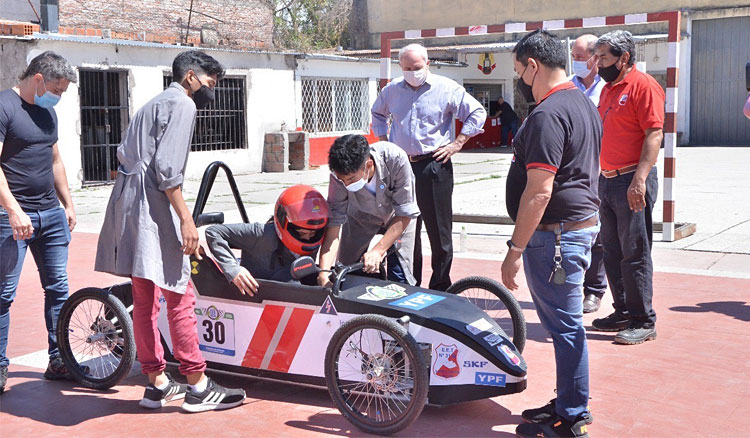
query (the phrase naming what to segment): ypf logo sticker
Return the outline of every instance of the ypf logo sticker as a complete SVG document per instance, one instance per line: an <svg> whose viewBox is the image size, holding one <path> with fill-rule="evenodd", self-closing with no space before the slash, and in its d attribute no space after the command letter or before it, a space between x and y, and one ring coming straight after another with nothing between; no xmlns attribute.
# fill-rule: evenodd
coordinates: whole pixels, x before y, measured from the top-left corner
<svg viewBox="0 0 750 438"><path fill-rule="evenodd" d="M459 350L455 344L448 345L440 344L435 349L435 361L433 365L433 373L437 376L446 379L455 378L460 374L459 357L458 359Z"/></svg>

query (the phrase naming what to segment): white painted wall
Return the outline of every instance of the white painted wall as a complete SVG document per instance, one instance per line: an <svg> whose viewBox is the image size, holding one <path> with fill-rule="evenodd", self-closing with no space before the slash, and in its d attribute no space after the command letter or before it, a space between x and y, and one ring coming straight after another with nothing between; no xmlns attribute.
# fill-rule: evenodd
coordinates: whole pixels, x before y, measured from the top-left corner
<svg viewBox="0 0 750 438"><path fill-rule="evenodd" d="M289 127L295 126L294 70L288 56L277 54L267 54L208 51L226 67L228 76L246 77L246 97L247 149L209 152L191 152L186 173L187 178L200 178L208 163L217 160L230 162L235 173L261 171L264 134L268 131L279 130L283 122ZM64 41L38 40L27 56L27 61L46 50L55 50L77 67L104 69L123 69L128 71L130 118L138 109L163 90L163 73L171 70L172 59L185 47L141 47L110 44L87 44ZM66 168L70 185L79 188L82 183L80 105L77 84L72 84L56 108L59 121L59 146Z"/></svg>

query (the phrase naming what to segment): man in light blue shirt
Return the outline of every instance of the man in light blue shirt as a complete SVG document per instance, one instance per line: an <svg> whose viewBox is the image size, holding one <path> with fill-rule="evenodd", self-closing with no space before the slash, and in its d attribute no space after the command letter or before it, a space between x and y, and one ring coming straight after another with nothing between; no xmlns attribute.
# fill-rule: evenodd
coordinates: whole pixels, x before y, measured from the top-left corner
<svg viewBox="0 0 750 438"><path fill-rule="evenodd" d="M577 38L571 48L571 56L573 60L573 75L571 81L598 107L601 92L606 82L599 77L597 63L594 57L595 47L598 39L595 35L587 34ZM603 250L598 236L591 251L591 265L585 274L584 283L584 294L583 313L589 313L596 312L600 307L601 299L607 289L607 283L603 260Z"/></svg>
<svg viewBox="0 0 750 438"><path fill-rule="evenodd" d="M415 177L416 198L421 214L417 224L414 258L414 272L418 286L421 281L421 268L422 262L420 232L423 220L429 238L432 255L432 276L428 288L445 291L451 284L450 271L453 256L452 239L452 210L453 170L450 158L461 149L468 139L482 132L487 115L485 108L459 84L450 79L431 73L426 48L417 44L410 44L399 51L399 63L404 75L384 87L372 108L373 132L383 141L390 141L403 149L409 157ZM451 140L452 128L455 117L464 124L455 140ZM389 116L393 116L389 134L388 122Z"/></svg>
<svg viewBox="0 0 750 438"><path fill-rule="evenodd" d="M597 63L594 58L595 45L598 39L595 35L587 34L577 38L571 48L571 55L573 62L572 68L574 74L570 80L598 107L601 92L606 82L599 77Z"/></svg>

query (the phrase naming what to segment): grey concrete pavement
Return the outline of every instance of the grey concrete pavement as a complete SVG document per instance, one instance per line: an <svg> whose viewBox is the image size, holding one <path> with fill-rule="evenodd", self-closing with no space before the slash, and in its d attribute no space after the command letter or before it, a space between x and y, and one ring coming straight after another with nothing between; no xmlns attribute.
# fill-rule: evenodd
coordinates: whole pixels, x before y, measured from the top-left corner
<svg viewBox="0 0 750 438"><path fill-rule="evenodd" d="M746 177L750 162L750 148L726 147L678 148L676 196L676 217L678 222L697 223L697 234L676 242L661 242L661 234L655 234L655 257L659 269L677 272L696 272L750 278L750 178ZM510 148L461 152L454 157L455 186L453 196L454 212L459 213L490 215L507 215L505 204L505 180L511 160ZM325 166L315 170L235 175L245 206L252 221L265 221L271 216L276 198L288 186L301 183L311 185L326 194L329 171ZM492 260L501 260L505 252L505 241L512 231L512 227L474 224L454 223L455 249L459 257L463 253L472 253L472 257L482 257ZM73 194L78 213L78 231L99 232L111 186L78 189ZM228 222L241 220L224 175L218 176L205 211L224 211ZM200 180L186 180L184 188L186 199L191 206L195 202ZM655 214L656 220L661 221L663 184L660 188ZM429 245L424 235L425 253L429 255Z"/></svg>

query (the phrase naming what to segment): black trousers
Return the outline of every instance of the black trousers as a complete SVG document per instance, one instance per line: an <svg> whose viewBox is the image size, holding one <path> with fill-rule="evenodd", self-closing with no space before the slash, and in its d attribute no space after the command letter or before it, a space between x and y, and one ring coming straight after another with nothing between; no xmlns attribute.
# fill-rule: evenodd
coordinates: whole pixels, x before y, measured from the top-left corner
<svg viewBox="0 0 750 438"><path fill-rule="evenodd" d="M657 197L658 183L655 166L650 172L646 180L646 207L640 213L630 210L627 199L627 191L635 173L623 175L613 178L599 177L599 186L601 227L600 236L603 247L605 268L614 300L614 307L616 311L630 318L632 328L646 328L655 326L656 316L652 305L653 289L653 265L651 253L653 235L652 210Z"/></svg>
<svg viewBox="0 0 750 438"><path fill-rule="evenodd" d="M606 272L605 270L603 256L603 250L600 236L597 236L596 240L591 250L591 266L586 270L583 287L584 289L584 295L588 295L592 294L602 298L606 290L607 286Z"/></svg>
<svg viewBox="0 0 750 438"><path fill-rule="evenodd" d="M421 231L423 223L428 235L432 256L431 260L432 274L429 284L430 289L445 291L452 283L450 277L453 255L452 230L452 195L454 182L452 162L441 163L431 159L426 159L412 164L412 168L415 178L415 188L417 201L421 214L417 223L414 256L414 273L417 281L416 285L421 285L422 260Z"/></svg>

